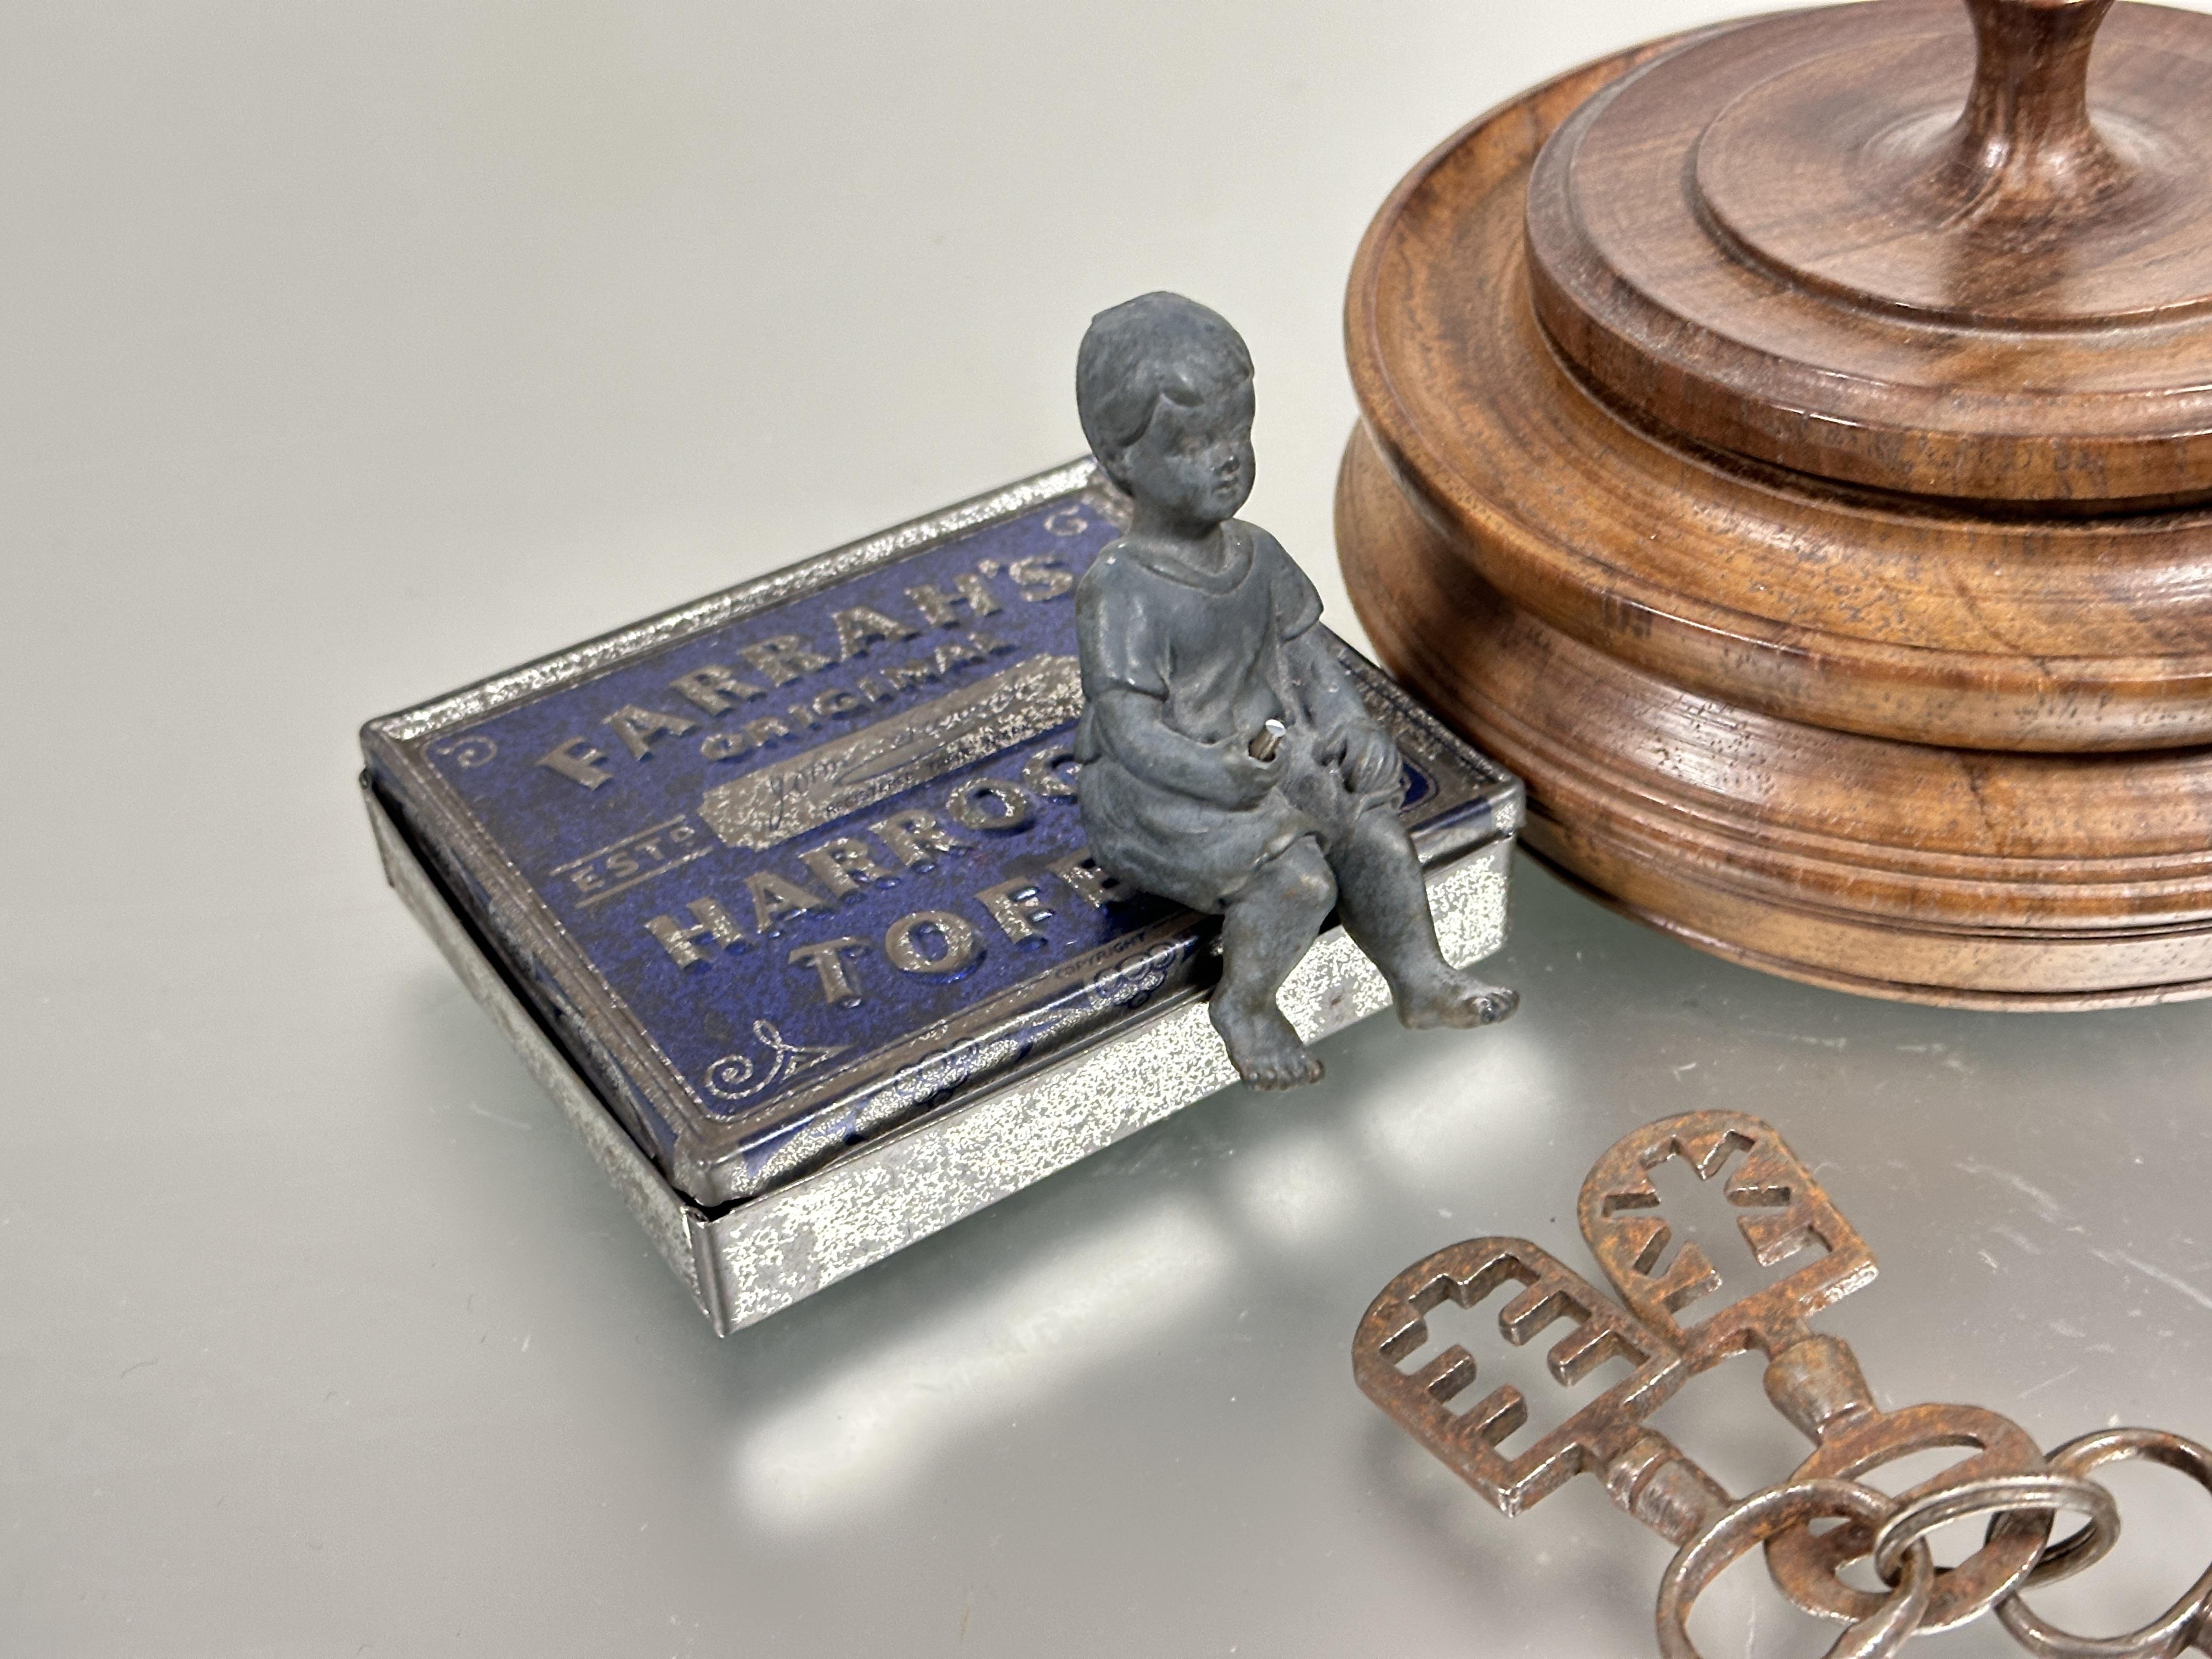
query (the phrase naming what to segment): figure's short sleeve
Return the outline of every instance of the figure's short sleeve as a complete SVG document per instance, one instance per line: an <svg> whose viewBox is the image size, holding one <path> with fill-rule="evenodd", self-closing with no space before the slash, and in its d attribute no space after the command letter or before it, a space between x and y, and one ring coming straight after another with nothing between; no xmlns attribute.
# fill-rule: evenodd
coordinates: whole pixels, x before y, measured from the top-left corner
<svg viewBox="0 0 2212 1659"><path fill-rule="evenodd" d="M1131 561L1109 550L1085 574L1077 593L1077 630L1083 690L1086 701L1095 702L1106 690L1118 686L1164 701L1168 694L1164 644L1145 605L1139 570Z"/></svg>
<svg viewBox="0 0 2212 1659"><path fill-rule="evenodd" d="M1307 633L1320 619L1323 602L1310 578L1271 536L1263 532L1259 534L1262 555L1269 559L1279 637L1287 641Z"/></svg>

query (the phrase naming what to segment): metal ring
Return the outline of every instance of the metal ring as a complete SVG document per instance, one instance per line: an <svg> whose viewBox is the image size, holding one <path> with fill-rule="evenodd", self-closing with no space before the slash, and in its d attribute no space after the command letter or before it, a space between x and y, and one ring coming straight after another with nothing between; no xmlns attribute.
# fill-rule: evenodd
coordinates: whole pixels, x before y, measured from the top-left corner
<svg viewBox="0 0 2212 1659"><path fill-rule="evenodd" d="M1960 1405L1929 1404L1852 1416L1832 1427L1792 1480L1837 1479L1857 1482L1871 1471L1911 1454L1940 1448L1974 1448L1974 1455L1903 1493L1890 1513L1941 1492L1995 1475L2047 1473L2041 1450L2022 1428L1991 1411ZM2000 1516L1990 1541L1938 1577L1920 1628L1923 1635L1950 1629L1983 1614L1993 1603L2018 1589L2040 1557L2055 1517L2051 1511L2016 1511ZM1835 1575L1840 1566L1870 1552L1872 1526L1851 1520L1819 1535L1802 1528L1780 1534L1767 1544L1767 1565L1778 1584L1792 1602L1806 1612L1845 1622L1870 1616L1881 1606L1882 1595L1842 1583Z"/></svg>
<svg viewBox="0 0 2212 1659"><path fill-rule="evenodd" d="M2008 1632L2037 1659L2174 1659L2196 1641L2212 1637L2212 1568L2209 1568L2181 1598L2157 1620L2124 1636L2102 1639L2080 1637L2046 1624L2016 1594L1997 1605L1997 1613ZM2108 1462L2144 1458L2183 1473L2212 1492L2212 1451L2197 1443L2160 1431L2121 1428L2099 1431L2069 1442L2050 1453L2047 1462L2055 1472L2078 1478ZM2047 1582L2087 1563L2079 1560L2078 1533L2046 1553L2046 1565L2056 1556L2056 1569L2046 1577L2039 1568L2027 1583Z"/></svg>
<svg viewBox="0 0 2212 1659"><path fill-rule="evenodd" d="M1946 1523L1977 1516L2027 1511L2047 1516L2055 1510L2063 1509L2090 1516L2088 1527L2066 1541L2081 1540L2078 1557L2065 1563L2067 1571L2076 1571L2101 1558L2117 1541L2121 1526L2117 1504L2107 1489L2081 1477L2052 1473L1989 1476L1929 1493L1880 1525L1874 1535L1871 1553L1875 1571L1886 1583L1895 1583L1903 1554L1911 1543ZM2008 1586L1988 1599L1992 1606L2014 1587ZM2022 1583L2033 1577L2032 1569L2019 1575Z"/></svg>
<svg viewBox="0 0 2212 1659"><path fill-rule="evenodd" d="M1723 1570L1770 1537L1817 1519L1836 1516L1876 1524L1899 1513L1898 1499L1853 1482L1824 1479L1793 1482L1765 1490L1733 1505L1693 1534L1679 1550L1661 1581L1656 1611L1658 1643L1662 1659L1700 1659L1686 1627L1695 1599ZM1828 1650L1829 1659L1888 1659L1916 1632L1935 1584L1936 1570L1926 1542L1916 1537L1902 1547L1902 1577L1874 1613L1851 1625Z"/></svg>

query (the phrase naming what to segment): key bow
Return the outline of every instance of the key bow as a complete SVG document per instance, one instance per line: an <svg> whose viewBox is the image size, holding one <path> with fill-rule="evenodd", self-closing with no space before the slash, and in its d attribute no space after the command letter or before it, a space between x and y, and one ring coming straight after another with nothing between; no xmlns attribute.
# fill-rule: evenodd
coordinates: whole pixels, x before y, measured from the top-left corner
<svg viewBox="0 0 2212 1659"><path fill-rule="evenodd" d="M1703 1111L1662 1120L1623 1136L1595 1163L1581 1190L1577 1216L1583 1237L1614 1289L1639 1320L1673 1340L1695 1373L1751 1346L1773 1355L1806 1338L1807 1318L1870 1282L1878 1272L1874 1253L1775 1129L1762 1121L1737 1112ZM1682 1310L1723 1288L1723 1279L1701 1247L1687 1241L1665 1260L1672 1233L1650 1172L1677 1157L1706 1182L1726 1174L1723 1193L1730 1205L1746 1211L1737 1226L1759 1263L1771 1267L1817 1243L1823 1254L1782 1279L1744 1295L1693 1323L1681 1321Z"/></svg>

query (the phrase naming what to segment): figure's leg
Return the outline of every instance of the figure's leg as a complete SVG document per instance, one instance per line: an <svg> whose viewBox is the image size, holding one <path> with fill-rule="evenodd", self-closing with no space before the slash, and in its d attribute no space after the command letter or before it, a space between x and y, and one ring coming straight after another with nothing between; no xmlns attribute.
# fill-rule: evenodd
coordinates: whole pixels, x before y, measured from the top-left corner
<svg viewBox="0 0 2212 1659"><path fill-rule="evenodd" d="M1410 1027L1482 1025L1504 1018L1518 1006L1518 992L1488 983L1446 963L1438 946L1421 871L1409 838L1395 812L1374 808L1360 813L1352 834L1331 861L1340 886L1340 912L1346 931L1381 969L1391 988L1401 1021Z"/></svg>
<svg viewBox="0 0 2212 1659"><path fill-rule="evenodd" d="M1225 909L1222 933L1224 974L1209 1003L1209 1014L1243 1079L1256 1088L1281 1089L1317 1081L1323 1069L1276 1005L1275 994L1312 943L1337 894L1328 865L1312 839L1304 837L1262 866Z"/></svg>

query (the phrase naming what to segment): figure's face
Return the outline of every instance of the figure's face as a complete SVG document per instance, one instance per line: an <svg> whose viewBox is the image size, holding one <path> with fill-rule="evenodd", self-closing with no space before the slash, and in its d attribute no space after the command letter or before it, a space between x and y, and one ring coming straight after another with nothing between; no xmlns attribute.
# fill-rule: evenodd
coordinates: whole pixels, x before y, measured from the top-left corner
<svg viewBox="0 0 2212 1659"><path fill-rule="evenodd" d="M1255 472L1250 432L1255 407L1252 380L1213 379L1197 387L1194 402L1163 396L1139 440L1121 453L1114 471L1117 480L1132 494L1171 518L1195 527L1208 527L1234 515L1249 496Z"/></svg>

